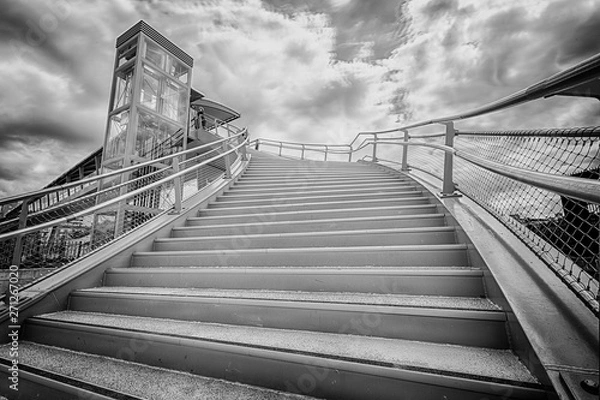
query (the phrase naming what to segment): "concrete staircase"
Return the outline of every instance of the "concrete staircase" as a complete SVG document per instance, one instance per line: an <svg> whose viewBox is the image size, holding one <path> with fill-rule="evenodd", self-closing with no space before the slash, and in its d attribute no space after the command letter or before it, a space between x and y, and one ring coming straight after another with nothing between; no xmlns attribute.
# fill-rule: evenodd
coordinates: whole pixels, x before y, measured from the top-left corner
<svg viewBox="0 0 600 400"><path fill-rule="evenodd" d="M482 271L470 262L468 244L459 242L457 232L438 200L410 179L360 163L294 161L256 153L244 175L226 192L167 238L156 238L153 251L134 253L130 268L112 268L106 272L103 287L76 290L71 294L69 310L29 318L25 325L21 361L34 372L45 371L48 379L62 379L108 398L295 398L358 399L546 399L546 392L511 350L506 313L487 298ZM6 357L6 346L0 355Z"/></svg>

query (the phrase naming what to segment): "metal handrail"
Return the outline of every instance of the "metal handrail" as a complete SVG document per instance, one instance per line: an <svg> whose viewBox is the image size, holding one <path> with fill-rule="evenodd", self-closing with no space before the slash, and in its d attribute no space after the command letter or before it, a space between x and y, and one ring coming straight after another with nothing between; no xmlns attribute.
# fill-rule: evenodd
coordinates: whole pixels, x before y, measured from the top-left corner
<svg viewBox="0 0 600 400"><path fill-rule="evenodd" d="M276 143L278 144L280 143L285 144L303 146L301 145L310 146L316 146L314 147L322 146L326 146L325 144L319 143L301 143L297 142L279 141L274 140L270 139L260 138L258 138L253 140L253 142L264 142L264 144ZM332 147L341 147L348 148L348 145L344 144L327 144L327 146Z"/></svg>
<svg viewBox="0 0 600 400"><path fill-rule="evenodd" d="M3 240L33 232L38 230L50 228L98 211L106 207L120 202L142 193L150 189L163 184L169 181L182 176L197 169L221 158L225 157L243 147L247 146L247 137L242 143L237 145L226 151L202 162L172 174L160 180L144 186L140 188L127 193L79 212L41 224L30 227L28 227L2 234L0 234L0 240ZM210 144L211 145L229 140L244 134L245 128L239 134L234 137L216 141ZM191 152L187 150L175 154L174 157L178 157ZM193 149L198 150L200 146Z"/></svg>
<svg viewBox="0 0 600 400"><path fill-rule="evenodd" d="M600 181L586 179L554 174L544 173L528 169L509 166L501 163L490 161L461 150L448 146L434 143L416 142L398 142L383 140L376 143L405 146L415 146L428 147L450 153L464 160L490 171L501 175L542 189L551 191L558 194L588 202L600 203Z"/></svg>
<svg viewBox="0 0 600 400"><path fill-rule="evenodd" d="M246 130L244 130L231 137L219 139L213 142L182 151L155 159L137 164L124 168L103 174L65 184L12 196L0 200L0 205L8 204L34 197L39 197L49 193L74 187L104 179L149 166L169 160L186 154L197 152L197 151L238 137L244 134Z"/></svg>
<svg viewBox="0 0 600 400"><path fill-rule="evenodd" d="M385 134L435 124L442 124L454 121L472 118L511 107L520 104L541 98L551 96L597 78L600 76L600 54L597 54L567 69L557 73L543 80L515 93L485 105L469 111L444 117L421 121L391 129L378 131L371 131L359 132L350 144L352 146L357 139L362 135Z"/></svg>
<svg viewBox="0 0 600 400"><path fill-rule="evenodd" d="M257 148L261 145L271 146L279 148L279 155L281 155L283 149L301 150L301 159L305 159L305 152L308 151L323 153L324 157L324 160L327 160L329 154L342 155L348 155L351 160L352 149L349 145L341 144L328 144L306 143L279 141L268 139L259 138L250 142Z"/></svg>
<svg viewBox="0 0 600 400"><path fill-rule="evenodd" d="M406 172L411 171L407 160L409 146L423 146L444 152L442 186L439 196L443 198L448 197L460 196L453 178L455 156L469 164L525 185L532 190L540 190L561 196L561 201L582 201L593 209L600 205L600 181L579 176L568 176L542 172L495 161L490 161L464 150L457 150L454 146L455 137L473 138L498 136L510 140L529 140L534 137L552 138L572 138L585 141L588 160L592 158L586 168L591 171L597 163L593 162L598 155L598 148L590 145L600 139L600 127L577 127L561 129L543 129L512 131L498 131L462 132L455 129L454 122L494 112L545 97L552 96L596 79L600 78L600 53L593 57L513 94L469 111L448 116L412 123L386 130L359 132L347 146L349 150L349 162L355 153L371 146L373 154L368 157L374 162L378 162L377 153L378 147L382 145L401 145L403 149L401 161L401 170ZM527 228L529 233L514 231L520 239L534 250L563 281L594 313L598 315L598 275L597 264L584 264L587 269L573 274L567 266L567 261L561 265L554 261L549 261L544 253L546 245L531 238L529 234L537 235L536 230ZM422 134L416 135L408 133L410 129L427 126L440 123L446 127L443 133ZM285 147L302 148L302 159L307 145L295 143ZM498 218L504 219L491 205L488 210ZM580 234L588 237L592 243L595 239L586 231L580 230ZM443 138L443 143L427 143L434 138ZM272 141L278 146L280 156L284 143ZM255 144L270 143L263 139L258 139ZM473 189L465 186L460 192L468 192ZM388 134L403 132L403 137ZM562 243L554 246L568 245L561 236ZM554 247L559 253L565 248ZM568 235L567 227L560 231ZM574 229L578 229L573 223L567 222ZM594 251L593 246L587 248L590 253ZM570 256L568 251L564 255L568 260ZM585 205L576 205L585 210ZM507 226L512 222L503 221ZM542 234L540 241L545 240Z"/></svg>

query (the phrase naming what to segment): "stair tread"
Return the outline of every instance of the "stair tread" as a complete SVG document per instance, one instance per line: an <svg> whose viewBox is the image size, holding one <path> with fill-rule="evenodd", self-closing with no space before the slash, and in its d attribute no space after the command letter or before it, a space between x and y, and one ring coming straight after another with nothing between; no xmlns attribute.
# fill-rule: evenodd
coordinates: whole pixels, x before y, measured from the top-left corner
<svg viewBox="0 0 600 400"><path fill-rule="evenodd" d="M355 196L360 195L364 196L369 195L387 195L395 193L403 193L418 190L415 186L401 186L399 187L380 188L372 189L367 188L343 189L325 189L306 191L281 191L261 193L239 193L231 189L225 192L219 197L217 201L222 202L227 202L245 200L282 200L303 198L308 196L315 197L354 195Z"/></svg>
<svg viewBox="0 0 600 400"><path fill-rule="evenodd" d="M322 214L331 215L332 213L345 214L349 213L355 215L361 212L377 211L382 212L389 212L389 216L394 216L393 211L399 211L420 210L424 209L437 210L438 206L435 204L419 204L417 205L401 205L372 207L352 208L326 209L305 210L285 211L274 210L272 206L265 210L249 213L247 208L239 208L240 214L214 215L207 215L195 217L189 217L188 220L192 220L197 219L206 221L215 220L223 220L241 217L256 218L262 216L272 217L273 215L288 216L294 215L301 216L307 216L311 214Z"/></svg>
<svg viewBox="0 0 600 400"><path fill-rule="evenodd" d="M377 216L367 217L353 217L331 218L291 221L266 221L243 223L216 225L190 226L174 227L173 230L207 229L211 227L237 227L250 226L258 224L267 226L274 225L303 225L315 223L328 223L349 222L372 221L385 221L391 219L405 220L419 218L439 218L444 216L444 214L434 213L436 214L424 214L402 215ZM194 216L187 219L187 221L194 221L205 220L210 217L198 217ZM432 205L431 208L436 207Z"/></svg>
<svg viewBox="0 0 600 400"><path fill-rule="evenodd" d="M271 202L274 205L280 202L291 202L310 201L326 199L342 200L361 199L381 198L381 196L387 196L384 198L401 198L414 196L414 195L423 193L424 192L416 189L412 189L407 191L394 191L379 193L380 192L364 193L356 193L352 194L348 193L319 195L319 194L304 193L302 196L284 197L274 197L266 199L247 199L233 198L229 196L221 196L216 201L210 204L226 205L232 203L238 203L244 205L252 206L257 203Z"/></svg>
<svg viewBox="0 0 600 400"><path fill-rule="evenodd" d="M278 187L254 185L250 186L232 186L227 192L227 193L239 195L280 193L292 193L315 192L329 190L351 190L357 188L357 185L352 183L346 183L333 186L325 184L318 184L307 186L296 185L289 187ZM415 187L415 183L412 181L395 181L375 182L371 181L365 181L358 186L361 190L368 189L378 190L382 189L399 188L411 188Z"/></svg>
<svg viewBox="0 0 600 400"><path fill-rule="evenodd" d="M324 253L331 251L359 252L380 250L383 251L387 250L396 251L428 251L465 250L469 248L464 244L435 244L433 245L382 245L362 246L342 247L338 246L324 247L305 247L273 248L222 249L212 250L187 250L179 251L175 250L161 251L138 251L133 253L134 256L138 256L181 255L210 254L220 254L228 252L241 253L245 252L258 254L300 252L304 251L313 253L318 252Z"/></svg>
<svg viewBox="0 0 600 400"><path fill-rule="evenodd" d="M313 397L282 392L219 379L200 376L189 373L161 368L118 359L23 341L19 343L19 363L53 373L129 395L142 398L162 400L180 399L217 400L236 400L241 398L251 400L266 400L287 399L292 400L313 399ZM10 347L6 345L0 347L0 357L8 358Z"/></svg>
<svg viewBox="0 0 600 400"><path fill-rule="evenodd" d="M502 380L516 383L537 384L536 380L527 369L510 350L481 348L404 340L352 335L342 333L336 334L245 326L175 320L71 311L63 311L35 317L38 319L98 326L140 332L222 342L244 346L254 346L279 351L301 353L364 363L377 364L403 369L420 369L442 374L464 376L474 379L484 379Z"/></svg>
<svg viewBox="0 0 600 400"><path fill-rule="evenodd" d="M339 205L339 202L332 201L328 202L310 202L288 203L246 206L248 205L226 207L222 208L209 208L203 209L199 212L214 212L227 210L228 211L235 210L243 213L249 210L257 211L266 210L271 212L276 209L283 209L297 207L303 207L316 206L323 207L329 205ZM367 206L377 205L379 203L388 203L394 201L400 205L403 203L418 200L428 201L429 197L423 195L419 192L413 192L414 196L400 196L396 198L386 199L372 199L352 200L344 201L344 205L353 204L363 204Z"/></svg>
<svg viewBox="0 0 600 400"><path fill-rule="evenodd" d="M146 272L153 273L176 271L202 271L213 270L221 272L236 272L241 271L249 273L252 271L275 272L299 272L315 274L329 274L333 272L342 274L346 272L354 274L358 273L368 275L382 273L393 275L432 273L445 274L449 271L472 275L473 274L481 276L483 271L479 268L468 266L436 266L432 267L424 266L378 266L374 267L356 266L305 266L301 267L295 266L271 266L267 267L253 266L238 266L216 265L212 266L166 267L155 267L151 268L143 267L118 267L106 269L111 272L134 273Z"/></svg>
<svg viewBox="0 0 600 400"><path fill-rule="evenodd" d="M269 233L253 234L223 235L214 235L206 237L166 238L159 238L155 239L155 243L172 242L181 242L197 240L220 240L218 239L228 240L234 238L243 238L247 239L258 238L275 238L298 237L330 236L345 235L363 235L386 234L419 233L455 232L455 228L451 226L442 226L440 227L398 228L366 229L358 229L333 231L301 232Z"/></svg>
<svg viewBox="0 0 600 400"><path fill-rule="evenodd" d="M369 293L289 291L281 290L230 289L146 287L112 286L82 289L76 292L83 293L141 294L159 296L172 296L239 299L274 300L300 302L309 302L387 306L396 306L424 308L470 310L487 311L500 311L499 307L487 298L438 296L391 294Z"/></svg>

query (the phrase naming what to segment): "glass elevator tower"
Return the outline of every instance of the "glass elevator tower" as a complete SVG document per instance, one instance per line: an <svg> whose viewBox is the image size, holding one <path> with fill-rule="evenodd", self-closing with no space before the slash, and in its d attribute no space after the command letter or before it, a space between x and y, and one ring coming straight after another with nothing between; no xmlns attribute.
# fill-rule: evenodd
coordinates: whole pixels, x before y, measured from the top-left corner
<svg viewBox="0 0 600 400"><path fill-rule="evenodd" d="M185 141L180 139L187 137L189 104L191 85L191 72L194 60L187 54L143 21L141 21L117 38L115 60L103 157L103 167L110 170L122 168L137 162L142 162L164 155L165 151L178 141L184 145Z"/></svg>
<svg viewBox="0 0 600 400"><path fill-rule="evenodd" d="M186 146L188 133L192 68L194 59L146 23L140 21L117 38L115 59L102 159L102 169L104 173L161 157L178 151ZM152 193L119 203L115 208L105 210L95 216L95 222L98 246L123 231L124 227L131 228L143 222L154 213L160 203L160 192ZM155 167L147 167L122 175L115 181L103 182L99 189L114 187L133 178L139 178L154 171ZM126 187L122 186L118 195L126 193Z"/></svg>

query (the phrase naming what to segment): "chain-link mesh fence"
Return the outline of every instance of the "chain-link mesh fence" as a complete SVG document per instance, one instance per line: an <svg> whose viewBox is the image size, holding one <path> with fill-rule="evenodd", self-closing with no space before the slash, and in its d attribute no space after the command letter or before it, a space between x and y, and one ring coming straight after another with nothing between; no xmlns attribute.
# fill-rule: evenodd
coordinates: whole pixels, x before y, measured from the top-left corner
<svg viewBox="0 0 600 400"><path fill-rule="evenodd" d="M594 311L598 313L600 234L600 205L564 196L528 185L487 170L455 157L454 162L454 180L459 190L480 204L507 226L568 284ZM489 132L460 132L456 138L454 146L457 150L510 166L546 173L587 179L600 180L600 127ZM444 151L418 146L410 146L408 156L409 166L442 179ZM444 137L417 139L432 144L443 144ZM401 151L395 149L393 159L401 162Z"/></svg>

